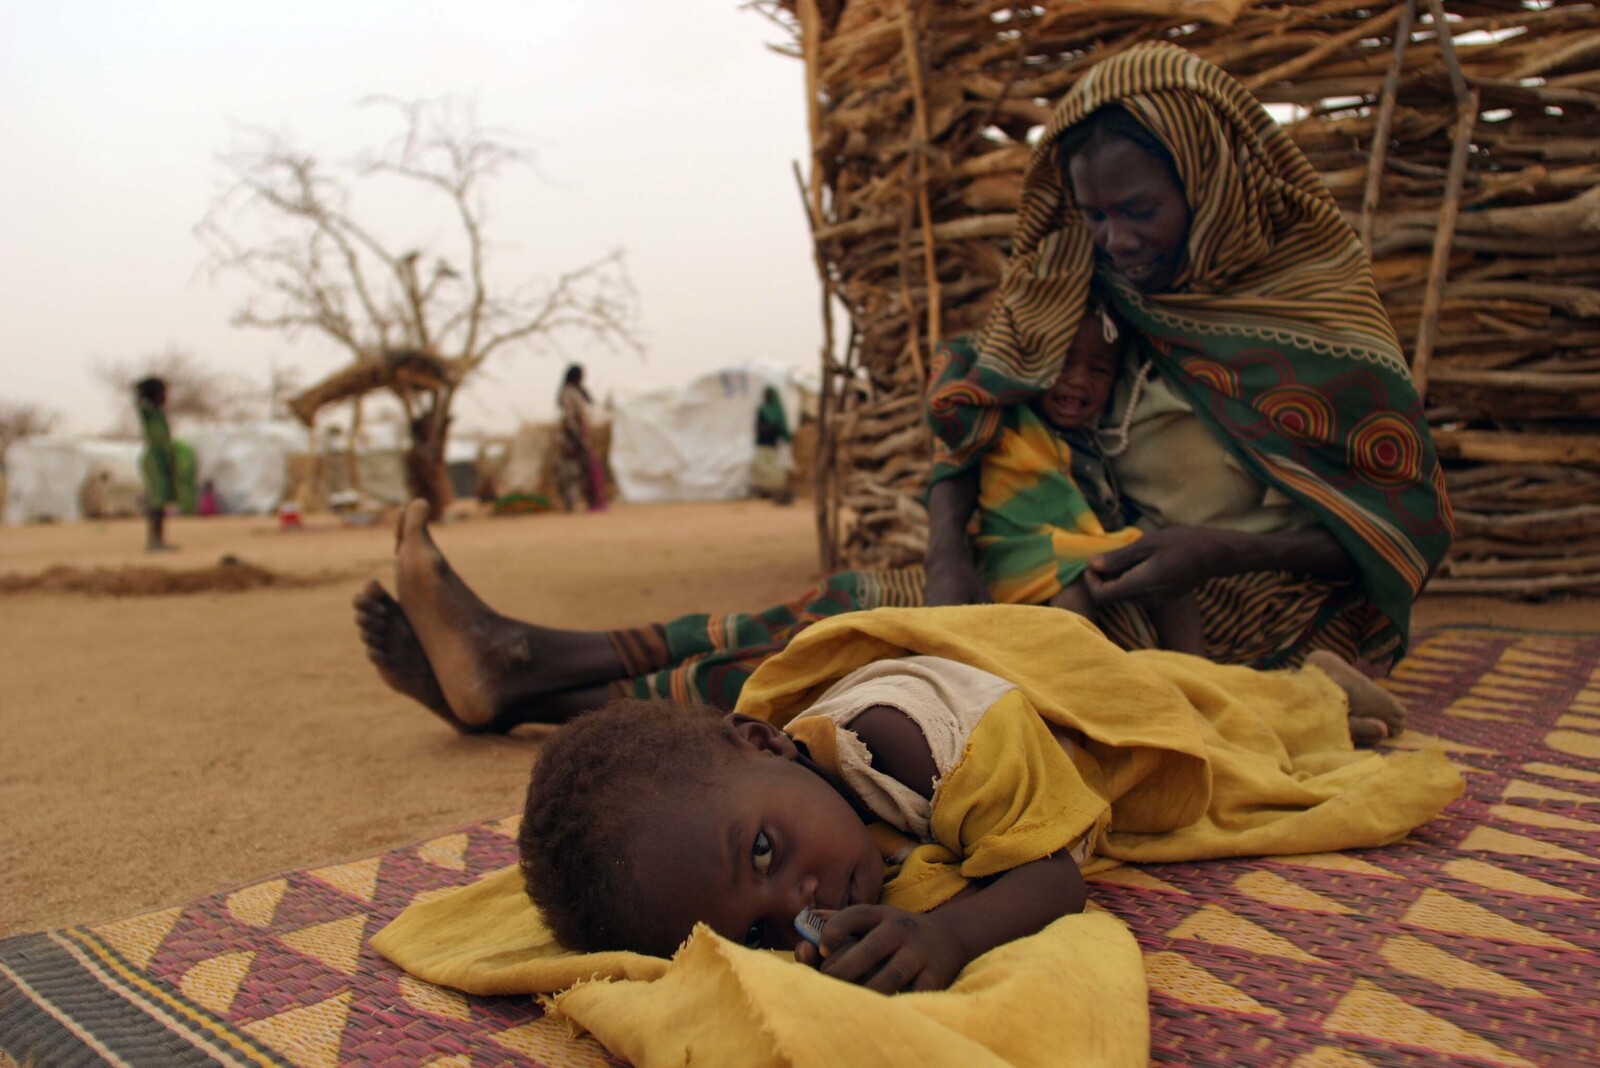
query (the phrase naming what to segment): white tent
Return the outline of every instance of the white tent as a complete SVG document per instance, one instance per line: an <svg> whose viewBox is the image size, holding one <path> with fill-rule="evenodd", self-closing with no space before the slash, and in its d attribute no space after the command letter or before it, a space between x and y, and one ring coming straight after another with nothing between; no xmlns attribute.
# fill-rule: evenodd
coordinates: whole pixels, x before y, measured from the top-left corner
<svg viewBox="0 0 1600 1068"><path fill-rule="evenodd" d="M196 458L198 483L213 482L224 511L229 513L260 514L273 512L290 492L289 457L307 452L309 445L307 432L297 423L286 421L257 421L243 424L198 424L182 426L176 435L193 447Z"/></svg>
<svg viewBox="0 0 1600 1068"><path fill-rule="evenodd" d="M83 518L83 488L92 480L125 490L140 483L138 461L141 445L136 442L83 439L66 436L32 436L13 441L5 453L6 492L4 521L11 525L41 521L74 522Z"/></svg>
<svg viewBox="0 0 1600 1068"><path fill-rule="evenodd" d="M143 445L136 441L50 436L18 439L5 453L6 477L5 523L12 525L38 521L74 522L84 518L85 495L101 502L114 502L113 514L128 514L142 489L138 460ZM274 511L290 491L289 456L306 452L306 432L296 423L262 421L238 425L194 424L177 427L176 436L194 448L198 483L212 480L226 512L260 514Z"/></svg>
<svg viewBox="0 0 1600 1068"><path fill-rule="evenodd" d="M800 390L786 369L757 365L746 365L704 375L684 386L616 395L609 462L623 499L632 502L648 502L735 499L748 494L750 465L754 455L754 421L767 385L777 387L792 430L799 425Z"/></svg>

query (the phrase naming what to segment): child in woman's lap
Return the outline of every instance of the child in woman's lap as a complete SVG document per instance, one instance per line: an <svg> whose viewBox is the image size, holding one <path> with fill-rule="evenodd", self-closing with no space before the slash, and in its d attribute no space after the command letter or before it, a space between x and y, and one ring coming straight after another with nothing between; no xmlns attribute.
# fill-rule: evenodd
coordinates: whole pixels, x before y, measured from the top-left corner
<svg viewBox="0 0 1600 1068"><path fill-rule="evenodd" d="M1032 566L1023 582L1030 592L1019 596L1006 593L1005 586L1018 581L1004 574L1030 555L1038 555L1041 533L1085 548L1099 537L1101 553L1136 536L1125 521L1124 507L1106 461L1126 443L1127 426L1101 434L1102 420L1114 418L1110 408L1125 355L1133 352L1131 335L1118 321L1103 293L1092 287L1088 305L1055 380L1027 406L1050 432L1042 439L1023 426L1008 428L999 447L1002 456L985 469L980 499L982 529L978 538L999 600L1035 600L1041 579L1056 591L1045 602L1094 620L1098 611L1085 560L1076 560L1076 573L1066 567L1071 558L1052 560L1047 567ZM1161 648L1200 655L1204 653L1199 611L1192 593L1153 602L1147 607ZM1046 452L1045 466L1056 465L1065 484L1045 493L1026 484L1039 473L1040 449ZM1133 383L1126 405L1131 412L1150 368L1127 368ZM1015 497L1032 498L1010 515ZM1050 545L1059 557L1061 546Z"/></svg>

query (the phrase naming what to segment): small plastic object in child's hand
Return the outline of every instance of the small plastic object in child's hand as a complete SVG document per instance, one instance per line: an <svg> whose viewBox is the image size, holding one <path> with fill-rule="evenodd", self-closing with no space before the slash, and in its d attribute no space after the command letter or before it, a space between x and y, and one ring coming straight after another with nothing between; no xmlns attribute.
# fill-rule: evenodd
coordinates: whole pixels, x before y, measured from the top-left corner
<svg viewBox="0 0 1600 1068"><path fill-rule="evenodd" d="M809 907L801 910L794 919L794 928L804 939L820 949L820 940L827 917L823 914Z"/></svg>

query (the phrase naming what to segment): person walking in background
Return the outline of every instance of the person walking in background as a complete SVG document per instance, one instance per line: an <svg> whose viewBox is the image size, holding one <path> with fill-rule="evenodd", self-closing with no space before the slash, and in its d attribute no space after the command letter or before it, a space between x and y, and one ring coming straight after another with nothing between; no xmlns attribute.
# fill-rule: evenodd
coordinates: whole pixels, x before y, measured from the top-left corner
<svg viewBox="0 0 1600 1068"><path fill-rule="evenodd" d="M557 467L558 485L563 502L569 511L576 511L579 496L585 500L590 511L602 511L606 507L604 489L605 483L603 469L594 444L590 413L592 399L583 385L584 369L580 364L572 364L567 369L557 398L560 415L560 455Z"/></svg>
<svg viewBox="0 0 1600 1068"><path fill-rule="evenodd" d="M164 522L167 505L179 503L179 489L186 466L191 484L193 476L192 452L187 465L180 461L180 445L172 438L166 415L167 385L162 378L151 376L140 380L134 385L136 403L144 445L140 458L140 467L144 490L147 527L146 552L172 551L176 548L164 539Z"/></svg>
<svg viewBox="0 0 1600 1068"><path fill-rule="evenodd" d="M752 496L770 498L777 503L786 505L792 503L793 493L789 483L789 464L780 445L793 441L793 435L789 426L781 398L776 388L770 385L765 387L762 403L755 416L755 451L750 470L750 483Z"/></svg>

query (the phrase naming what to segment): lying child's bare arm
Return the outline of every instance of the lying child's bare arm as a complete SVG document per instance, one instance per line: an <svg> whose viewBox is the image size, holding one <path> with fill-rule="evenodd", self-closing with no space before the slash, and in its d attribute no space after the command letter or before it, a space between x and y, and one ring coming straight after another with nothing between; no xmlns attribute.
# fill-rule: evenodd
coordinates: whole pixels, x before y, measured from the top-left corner
<svg viewBox="0 0 1600 1068"><path fill-rule="evenodd" d="M1063 852L1020 866L981 883L928 913L916 914L881 905L856 905L834 914L824 927L820 951L806 943L796 952L800 959L820 966L825 973L884 992L942 989L950 984L970 960L1004 943L1036 932L1058 917L1083 910L1086 894L1084 882L1073 859ZM873 767L931 799L937 769L922 731L905 714L890 706L873 706L853 718L849 726L871 752Z"/></svg>
<svg viewBox="0 0 1600 1068"><path fill-rule="evenodd" d="M871 754L873 768L895 779L925 798L932 798L937 768L922 730L905 714L893 706L875 705L857 714L849 723L849 728L863 743Z"/></svg>
<svg viewBox="0 0 1600 1068"><path fill-rule="evenodd" d="M916 914L881 905L853 906L833 915L822 930L820 967L823 973L885 993L942 989L950 985L969 962L996 946L1034 933L1061 916L1083 911L1086 895L1085 884L1075 862L1065 851L1009 870L972 892L963 894L928 913Z"/></svg>

